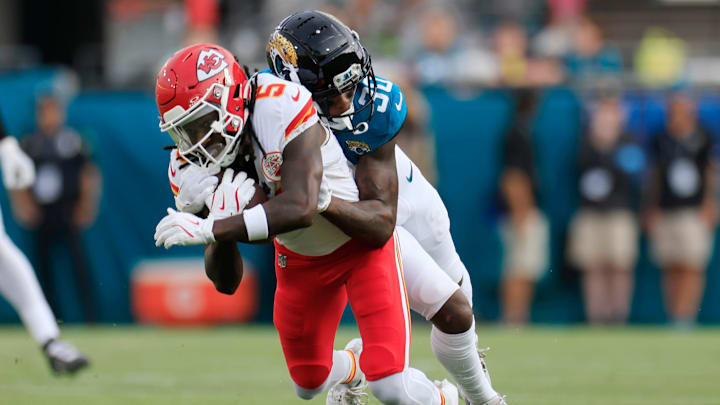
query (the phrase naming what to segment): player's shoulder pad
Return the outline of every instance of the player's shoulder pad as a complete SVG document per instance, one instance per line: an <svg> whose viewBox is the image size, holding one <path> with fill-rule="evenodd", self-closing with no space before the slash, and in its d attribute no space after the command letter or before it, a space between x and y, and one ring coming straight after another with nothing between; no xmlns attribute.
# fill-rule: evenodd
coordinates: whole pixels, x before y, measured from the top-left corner
<svg viewBox="0 0 720 405"><path fill-rule="evenodd" d="M310 92L301 85L278 77L271 73L259 72L257 81L256 102L260 102L263 104L272 105L277 110L284 110L288 107L292 110L294 110L293 106L299 105L303 105L312 100L312 96Z"/></svg>
<svg viewBox="0 0 720 405"><path fill-rule="evenodd" d="M259 73L255 105L253 116L253 124L257 134L261 139L267 136L279 137L282 132L281 142L277 146L281 148L296 136L318 120L317 114L313 104L311 93L301 85L277 77L269 73Z"/></svg>

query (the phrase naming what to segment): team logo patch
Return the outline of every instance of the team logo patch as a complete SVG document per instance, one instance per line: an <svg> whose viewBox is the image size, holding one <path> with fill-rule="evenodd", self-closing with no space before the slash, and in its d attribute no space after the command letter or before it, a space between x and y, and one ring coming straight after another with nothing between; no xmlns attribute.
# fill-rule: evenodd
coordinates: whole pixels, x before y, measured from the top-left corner
<svg viewBox="0 0 720 405"><path fill-rule="evenodd" d="M281 268L286 268L287 264L287 258L285 255L279 254L278 255L278 267Z"/></svg>
<svg viewBox="0 0 720 405"><path fill-rule="evenodd" d="M348 140L347 139L346 144L351 151L359 155L362 155L367 153L370 152L370 146L366 143L358 141L354 141Z"/></svg>
<svg viewBox="0 0 720 405"><path fill-rule="evenodd" d="M280 173L280 169L283 162L282 152L270 152L265 155L262 159L261 164L263 173L265 178L273 182L277 182L281 180Z"/></svg>
<svg viewBox="0 0 720 405"><path fill-rule="evenodd" d="M197 61L197 78L199 82L203 81L215 76L228 66L228 64L224 56L219 51L212 49L205 49L200 52Z"/></svg>

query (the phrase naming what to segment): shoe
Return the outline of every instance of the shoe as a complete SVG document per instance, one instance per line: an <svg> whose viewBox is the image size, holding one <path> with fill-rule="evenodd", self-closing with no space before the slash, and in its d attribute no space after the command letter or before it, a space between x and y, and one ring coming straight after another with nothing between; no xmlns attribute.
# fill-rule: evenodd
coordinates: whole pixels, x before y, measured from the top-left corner
<svg viewBox="0 0 720 405"><path fill-rule="evenodd" d="M326 405L364 405L368 403L369 399L368 394L365 392L368 386L366 378L359 365L359 360L362 349L362 340L356 337L345 346L345 350L349 352L353 355L355 364L354 365L355 374L348 383L338 383L331 387L327 394Z"/></svg>
<svg viewBox="0 0 720 405"><path fill-rule="evenodd" d="M442 396L441 399L441 405L459 405L458 390L456 386L451 383L446 379L440 381L434 381L435 384Z"/></svg>
<svg viewBox="0 0 720 405"><path fill-rule="evenodd" d="M54 373L58 375L68 374L69 375L73 374L89 365L89 359L73 345L67 342L60 340L52 339L43 345L43 351L49 362L51 368Z"/></svg>
<svg viewBox="0 0 720 405"><path fill-rule="evenodd" d="M501 395L495 396L497 397L478 405L507 405L506 399L505 401L506 396ZM460 392L459 393L460 398L464 401L466 405L472 405L470 401L467 398L464 393Z"/></svg>

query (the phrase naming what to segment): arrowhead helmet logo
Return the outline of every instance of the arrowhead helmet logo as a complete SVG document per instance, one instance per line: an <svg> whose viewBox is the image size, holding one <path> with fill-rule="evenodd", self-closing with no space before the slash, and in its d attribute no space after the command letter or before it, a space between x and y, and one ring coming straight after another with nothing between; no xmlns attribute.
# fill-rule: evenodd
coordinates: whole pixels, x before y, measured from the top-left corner
<svg viewBox="0 0 720 405"><path fill-rule="evenodd" d="M216 75L228 66L228 64L225 60L225 56L218 51L213 49L203 49L200 53L197 60L197 78L199 82L206 80Z"/></svg>

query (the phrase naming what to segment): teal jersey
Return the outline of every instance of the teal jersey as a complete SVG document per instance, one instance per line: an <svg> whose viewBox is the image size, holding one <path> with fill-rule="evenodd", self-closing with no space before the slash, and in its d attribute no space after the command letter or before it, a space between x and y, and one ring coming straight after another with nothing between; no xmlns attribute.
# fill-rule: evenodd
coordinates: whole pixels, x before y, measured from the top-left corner
<svg viewBox="0 0 720 405"><path fill-rule="evenodd" d="M356 164L361 156L371 152L388 142L398 133L404 122L407 114L407 108L404 95L399 87L390 81L376 75L376 86L372 116L369 122L365 123L370 115L370 107L353 115L351 120L356 132L332 129L341 146L346 157L351 163ZM358 111L369 102L369 96L368 79L366 78L358 87L354 96L354 110Z"/></svg>
<svg viewBox="0 0 720 405"><path fill-rule="evenodd" d="M346 157L355 166L361 156L371 152L388 142L398 133L404 122L407 114L407 107L404 96L400 88L389 80L376 76L376 88L372 116L368 124L361 124L367 121L370 115L370 107L353 115L351 121L356 131L332 129ZM368 79L366 78L358 86L353 99L354 110L358 111L369 102L369 96ZM269 68L260 72L273 73Z"/></svg>

